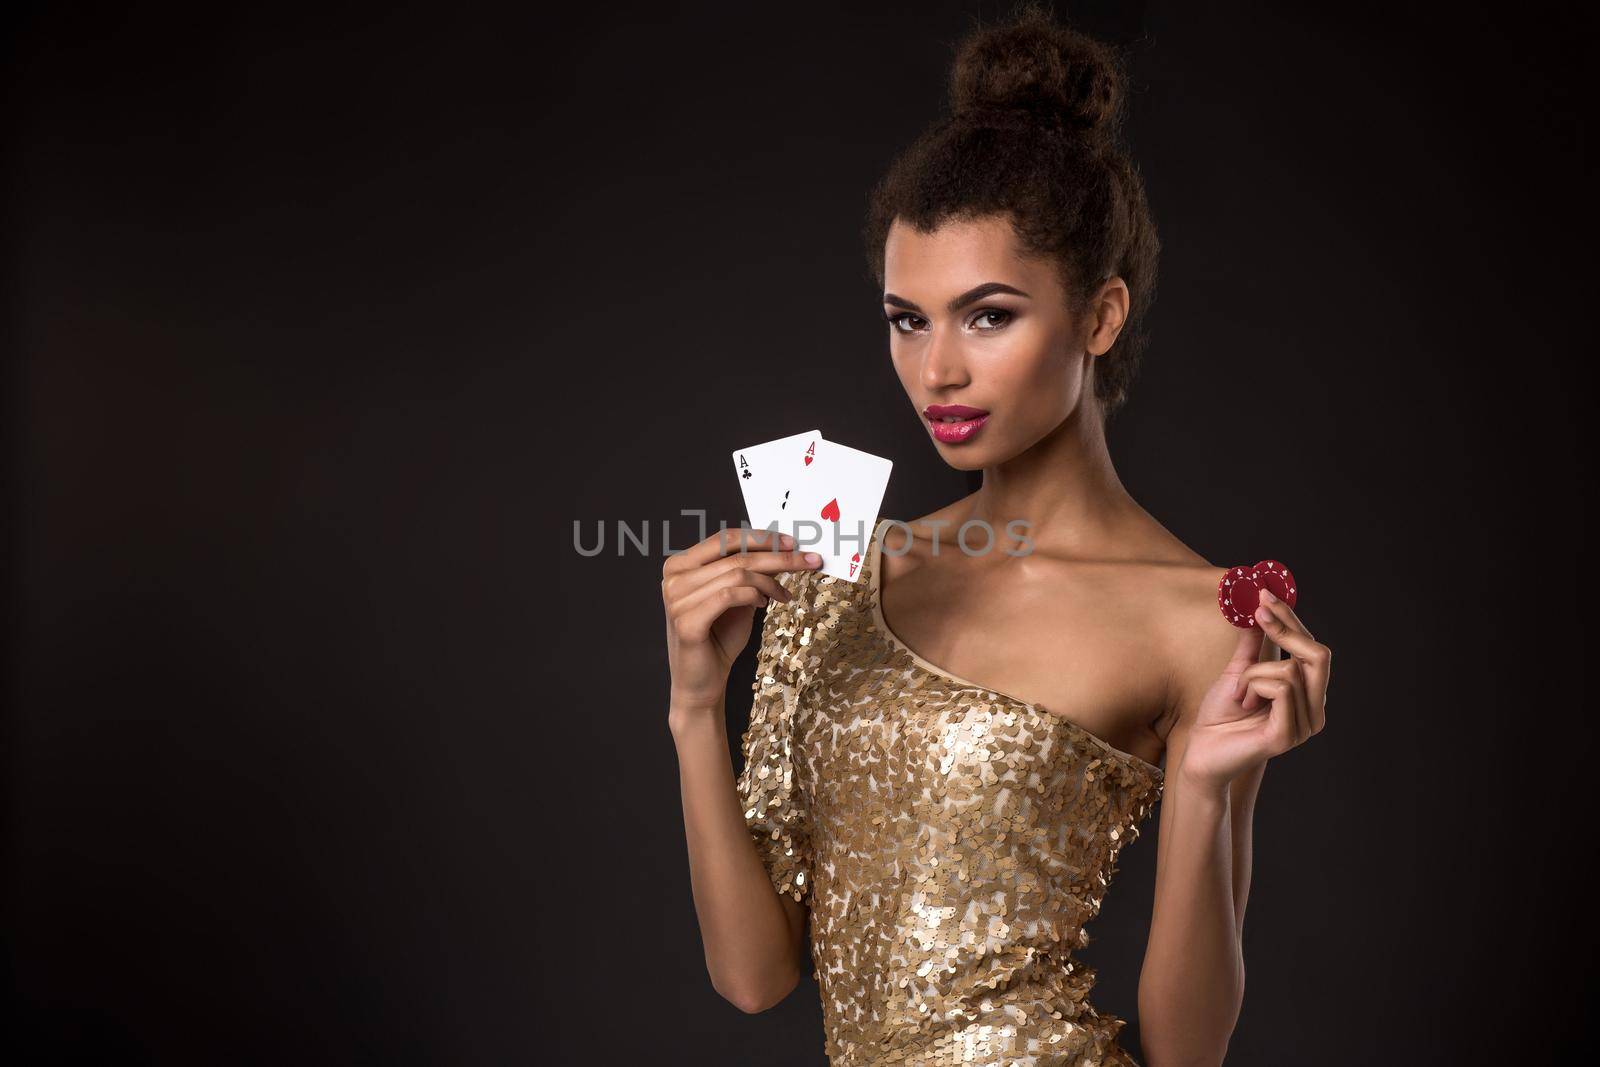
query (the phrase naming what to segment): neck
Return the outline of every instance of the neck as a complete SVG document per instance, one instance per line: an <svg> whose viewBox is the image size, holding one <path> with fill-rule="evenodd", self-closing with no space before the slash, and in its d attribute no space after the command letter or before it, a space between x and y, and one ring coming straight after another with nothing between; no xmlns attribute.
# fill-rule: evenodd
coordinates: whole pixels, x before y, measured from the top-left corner
<svg viewBox="0 0 1600 1067"><path fill-rule="evenodd" d="M968 498L969 518L984 520L994 529L998 544L1015 544L1005 525L1018 519L1029 523L1025 533L1034 543L1034 549L1082 557L1114 557L1122 532L1144 512L1122 485L1109 453L1099 404L1087 398L1062 424L1030 448L1005 463L984 468L982 487Z"/></svg>

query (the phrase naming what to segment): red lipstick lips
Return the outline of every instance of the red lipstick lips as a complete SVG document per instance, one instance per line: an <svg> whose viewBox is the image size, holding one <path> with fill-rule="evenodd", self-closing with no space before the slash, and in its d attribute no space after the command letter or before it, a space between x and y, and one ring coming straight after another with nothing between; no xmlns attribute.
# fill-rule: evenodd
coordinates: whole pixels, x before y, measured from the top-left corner
<svg viewBox="0 0 1600 1067"><path fill-rule="evenodd" d="M988 419L989 414L986 410L959 404L930 404L923 410L935 439L942 443L957 444L969 440Z"/></svg>

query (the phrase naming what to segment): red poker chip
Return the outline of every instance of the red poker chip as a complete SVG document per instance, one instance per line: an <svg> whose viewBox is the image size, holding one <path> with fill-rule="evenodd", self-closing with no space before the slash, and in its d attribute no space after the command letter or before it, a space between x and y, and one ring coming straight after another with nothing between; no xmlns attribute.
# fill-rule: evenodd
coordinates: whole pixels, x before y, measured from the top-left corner
<svg viewBox="0 0 1600 1067"><path fill-rule="evenodd" d="M1286 566L1274 560L1264 560L1257 563L1252 569L1252 575L1258 587L1265 587L1291 608L1295 606L1297 595L1296 584L1293 576Z"/></svg>
<svg viewBox="0 0 1600 1067"><path fill-rule="evenodd" d="M1259 588L1251 571L1241 565L1229 569L1218 584L1218 603L1223 615L1233 625L1240 628L1251 628L1255 626L1254 613L1259 603Z"/></svg>
<svg viewBox="0 0 1600 1067"><path fill-rule="evenodd" d="M1280 562L1268 559L1260 561L1251 568L1239 566L1230 568L1219 582L1218 593L1219 609L1232 625L1247 629L1257 626L1254 616L1260 602L1260 592L1264 587L1293 609L1297 600L1297 584L1291 572Z"/></svg>

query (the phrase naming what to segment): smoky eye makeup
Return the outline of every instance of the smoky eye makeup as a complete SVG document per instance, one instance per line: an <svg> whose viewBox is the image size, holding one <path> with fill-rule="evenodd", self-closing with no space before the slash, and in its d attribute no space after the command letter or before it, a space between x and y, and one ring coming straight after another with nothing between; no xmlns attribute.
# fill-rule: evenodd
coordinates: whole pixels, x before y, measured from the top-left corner
<svg viewBox="0 0 1600 1067"><path fill-rule="evenodd" d="M915 332L907 330L900 325L900 320L908 318L921 318L914 313L884 309L883 317L897 333Z"/></svg>
<svg viewBox="0 0 1600 1067"><path fill-rule="evenodd" d="M994 332L1005 327L1017 314L1009 309L997 307L986 307L978 310L967 320L967 326L977 332ZM883 317L897 333L914 333L917 329L906 329L900 324L903 319L916 319L924 321L921 316L913 312L884 309ZM992 321L994 316L1000 316L999 322Z"/></svg>

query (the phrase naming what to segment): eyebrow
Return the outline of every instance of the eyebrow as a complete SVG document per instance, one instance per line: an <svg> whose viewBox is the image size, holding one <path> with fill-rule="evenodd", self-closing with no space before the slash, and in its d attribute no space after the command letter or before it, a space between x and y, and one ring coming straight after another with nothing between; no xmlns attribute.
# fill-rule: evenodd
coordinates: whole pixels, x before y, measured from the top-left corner
<svg viewBox="0 0 1600 1067"><path fill-rule="evenodd" d="M979 285L951 300L947 306L947 311L953 313L970 304L996 293L1006 293L1024 297L1030 297L1026 292L1001 282L988 282ZM884 302L919 314L927 314L913 302L895 294L886 292L883 298Z"/></svg>

